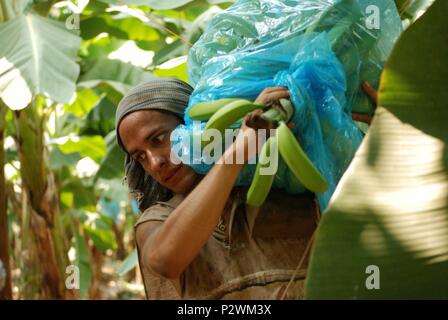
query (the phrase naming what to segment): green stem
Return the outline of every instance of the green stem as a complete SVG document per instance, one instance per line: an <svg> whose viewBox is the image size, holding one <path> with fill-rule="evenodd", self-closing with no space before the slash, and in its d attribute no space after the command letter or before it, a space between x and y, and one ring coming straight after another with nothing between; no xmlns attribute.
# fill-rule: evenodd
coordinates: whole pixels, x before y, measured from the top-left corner
<svg viewBox="0 0 448 320"><path fill-rule="evenodd" d="M288 123L292 117L292 116L294 112L294 108L289 100L285 99L280 99L280 106L273 106L263 113L263 117L267 120L277 124L281 121Z"/></svg>
<svg viewBox="0 0 448 320"><path fill-rule="evenodd" d="M26 194L30 205L30 217L31 227L36 239L37 253L40 265L42 266L43 278L42 288L46 295L45 298L60 299L65 297L64 280L64 271L67 264L67 259L64 248L62 229L59 217L59 207L53 174L48 165L48 155L44 143L44 131L43 116L38 112L39 106L35 98L32 104L23 110L14 112L18 144L18 152L21 166L22 192Z"/></svg>

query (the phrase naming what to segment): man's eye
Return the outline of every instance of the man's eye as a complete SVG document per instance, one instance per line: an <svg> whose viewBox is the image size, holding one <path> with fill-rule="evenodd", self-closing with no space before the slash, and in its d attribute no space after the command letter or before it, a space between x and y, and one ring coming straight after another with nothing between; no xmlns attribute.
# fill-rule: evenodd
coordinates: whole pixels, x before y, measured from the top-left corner
<svg viewBox="0 0 448 320"><path fill-rule="evenodd" d="M145 153L140 153L142 154L137 155L136 160L140 162L145 160L146 156Z"/></svg>
<svg viewBox="0 0 448 320"><path fill-rule="evenodd" d="M157 136L154 138L155 142L161 143L161 141L162 143L165 137L165 133L164 133L162 134L161 134Z"/></svg>

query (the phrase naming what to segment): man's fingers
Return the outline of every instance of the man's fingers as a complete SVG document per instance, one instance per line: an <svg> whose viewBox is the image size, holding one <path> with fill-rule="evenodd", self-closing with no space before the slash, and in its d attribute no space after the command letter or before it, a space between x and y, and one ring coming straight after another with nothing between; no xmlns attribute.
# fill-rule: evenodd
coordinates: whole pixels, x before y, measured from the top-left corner
<svg viewBox="0 0 448 320"><path fill-rule="evenodd" d="M274 91L269 93L260 95L257 99L255 103L261 103L266 106L272 105L272 104L280 99L284 98L287 99L291 96L288 90L277 90L279 91Z"/></svg>
<svg viewBox="0 0 448 320"><path fill-rule="evenodd" d="M370 125L372 121L373 117L369 115L355 112L352 112L352 119L356 121L365 123Z"/></svg>
<svg viewBox="0 0 448 320"><path fill-rule="evenodd" d="M378 94L376 90L366 81L364 81L362 85L363 89L375 103L376 105L378 102Z"/></svg>
<svg viewBox="0 0 448 320"><path fill-rule="evenodd" d="M273 86L275 87L270 87L266 88L261 92L264 93L270 93L275 91L279 91L288 90L288 88L284 86Z"/></svg>
<svg viewBox="0 0 448 320"><path fill-rule="evenodd" d="M245 124L249 127L253 128L254 129L269 129L273 127L271 123L262 116L262 110L258 109L246 115L245 120Z"/></svg>

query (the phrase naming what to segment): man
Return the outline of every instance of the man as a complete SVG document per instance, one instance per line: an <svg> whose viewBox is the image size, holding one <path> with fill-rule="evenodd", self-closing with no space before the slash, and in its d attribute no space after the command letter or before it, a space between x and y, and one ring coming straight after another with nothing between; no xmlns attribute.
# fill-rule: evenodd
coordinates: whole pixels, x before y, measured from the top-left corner
<svg viewBox="0 0 448 320"><path fill-rule="evenodd" d="M170 160L170 134L181 123L192 89L188 84L174 78L161 78L146 83L135 88L121 101L116 114L117 141L126 154L126 174L129 187L137 198L142 213L136 224L136 235L139 258L147 296L151 299L276 299L280 298L299 299L303 297L305 269L297 270L316 225L315 206L313 195L289 195L279 190L272 190L260 211L245 205L246 188L235 188L234 184L243 166L233 161L223 161L215 164L205 176L199 175L191 168L183 164L175 165ZM236 153L243 153L245 161L256 155L247 145L255 142L257 129L266 128L267 124L260 120L259 111L246 116L234 143L222 154L222 159L235 159ZM255 101L269 105L289 96L288 90L283 87L266 88Z"/></svg>

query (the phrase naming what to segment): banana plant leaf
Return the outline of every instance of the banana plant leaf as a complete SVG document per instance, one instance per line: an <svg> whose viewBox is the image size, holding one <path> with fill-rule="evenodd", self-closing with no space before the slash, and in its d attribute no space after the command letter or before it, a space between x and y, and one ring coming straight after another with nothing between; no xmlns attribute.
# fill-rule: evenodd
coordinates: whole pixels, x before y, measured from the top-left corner
<svg viewBox="0 0 448 320"><path fill-rule="evenodd" d="M107 151L100 164L99 169L95 177L95 181L101 178L108 179L119 178L123 178L124 174L123 163L124 165L124 154L118 145L116 141L116 135L115 131L111 131L105 138L104 140L107 146Z"/></svg>
<svg viewBox="0 0 448 320"><path fill-rule="evenodd" d="M80 283L80 296L84 299L88 298L88 292L91 284L92 276L91 263L88 246L84 238L76 231L75 238L76 258L75 262L79 269Z"/></svg>
<svg viewBox="0 0 448 320"><path fill-rule="evenodd" d="M29 0L13 0L15 1L8 0L0 0L0 22L1 22L13 19L15 17L20 15L29 8L33 1Z"/></svg>
<svg viewBox="0 0 448 320"><path fill-rule="evenodd" d="M123 276L132 270L137 266L138 260L138 256L137 251L135 248L123 261L116 271L119 276Z"/></svg>
<svg viewBox="0 0 448 320"><path fill-rule="evenodd" d="M396 5L402 19L408 19L413 20L417 19L420 11L423 11L429 7L434 1L435 0L395 0Z"/></svg>
<svg viewBox="0 0 448 320"><path fill-rule="evenodd" d="M59 146L60 150L65 154L69 154L77 152L84 157L89 157L99 164L106 153L106 144L102 136L96 136L82 136L78 138L69 140L63 144Z"/></svg>
<svg viewBox="0 0 448 320"><path fill-rule="evenodd" d="M140 68L130 64L117 60L100 59L84 74L79 78L78 87L81 89L96 88L98 87L107 93L107 98L117 105L121 99L123 95L127 93L132 87L146 81L154 78L155 76L148 72L144 71Z"/></svg>
<svg viewBox="0 0 448 320"><path fill-rule="evenodd" d="M79 66L76 62L77 53L79 49L81 40L78 36L67 30L63 24L37 15L30 14L19 16L0 25L0 98L12 109L23 109L30 103L32 96L39 94L49 98L54 101L64 103L68 102L76 89L75 83L79 73Z"/></svg>
<svg viewBox="0 0 448 320"><path fill-rule="evenodd" d="M161 77L175 77L188 83L187 68L186 57L184 56L180 56L182 57L175 58L170 60L166 62L166 66L167 65L171 66L167 68L164 68L165 64L160 66L154 70L154 74L155 74ZM172 64L173 66L171 67Z"/></svg>
<svg viewBox="0 0 448 320"><path fill-rule="evenodd" d="M146 5L152 8L152 9L159 10L172 9L180 7L193 1L194 0L167 0L163 1L155 0L129 0L125 2L128 5ZM111 4L122 4L123 1L113 0L102 0L100 1L105 2Z"/></svg>
<svg viewBox="0 0 448 320"><path fill-rule="evenodd" d="M445 17L448 7L448 1L437 0L423 16L407 29L397 43L381 77L379 105L372 126L349 168L341 181L319 226L311 257L306 287L306 299L448 299L448 132L446 122L448 115L446 80L448 76L448 23Z"/></svg>

